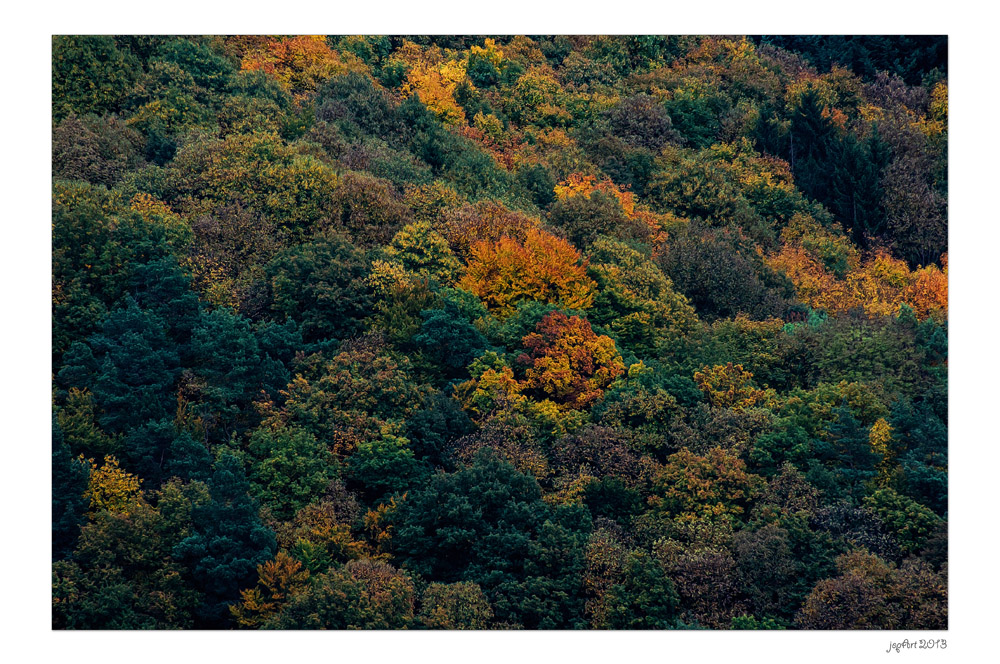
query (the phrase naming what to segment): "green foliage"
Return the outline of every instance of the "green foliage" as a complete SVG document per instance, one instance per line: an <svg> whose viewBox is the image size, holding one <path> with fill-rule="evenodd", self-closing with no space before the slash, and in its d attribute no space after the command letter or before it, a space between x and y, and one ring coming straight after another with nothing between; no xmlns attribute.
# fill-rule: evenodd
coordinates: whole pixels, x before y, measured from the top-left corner
<svg viewBox="0 0 1000 664"><path fill-rule="evenodd" d="M280 253L266 268L271 287L273 311L298 321L305 341L312 341L328 338L340 339L353 335L361 329L361 321L372 312L373 292L367 280L368 264L363 253L346 240L335 236L322 236Z"/></svg>
<svg viewBox="0 0 1000 664"><path fill-rule="evenodd" d="M428 585L423 594L421 603L422 607L418 618L425 627L431 629L489 629L493 614L487 599L477 584L460 582L451 584L432 583Z"/></svg>
<svg viewBox="0 0 1000 664"><path fill-rule="evenodd" d="M172 557L184 563L205 595L204 602L197 607L198 617L208 625L223 626L228 615L227 604L237 598L240 588L249 586L254 578L257 566L272 557L276 548L275 534L260 521L255 503L249 494L251 488L241 462L233 455L225 453L217 460L209 486L211 501L191 508L192 534L177 543L172 550Z"/></svg>
<svg viewBox="0 0 1000 664"><path fill-rule="evenodd" d="M53 177L62 180L77 180L112 188L128 171L137 169L141 165L144 143L141 135L114 116L89 116L81 118L71 113L53 128L52 145L52 163Z"/></svg>
<svg viewBox="0 0 1000 664"><path fill-rule="evenodd" d="M920 550L936 527L941 523L941 519L928 508L905 496L901 496L891 488L877 489L872 495L865 498L864 503L887 527L895 536L904 552L910 553Z"/></svg>
<svg viewBox="0 0 1000 664"><path fill-rule="evenodd" d="M53 625L57 628L90 629L143 629L190 628L193 624L192 615L202 598L184 582L183 568L171 559L170 548L178 531L169 529L159 510L140 502L124 513L101 512L83 528L72 562L56 563L53 584Z"/></svg>
<svg viewBox="0 0 1000 664"><path fill-rule="evenodd" d="M130 466L154 486L159 484L163 479L174 476L185 479L207 480L211 473L211 457L205 443L187 430L180 430L172 420L166 418L161 420L151 420L131 430L124 440L123 447Z"/></svg>
<svg viewBox="0 0 1000 664"><path fill-rule="evenodd" d="M731 628L735 630L778 630L785 629L779 622L772 618L766 617L760 620L752 615L738 616L733 618Z"/></svg>
<svg viewBox="0 0 1000 664"><path fill-rule="evenodd" d="M444 369L448 377L459 377L470 362L491 347L474 323L488 315L485 309L478 300L467 304L463 300L467 299L463 291L452 291L443 293L443 307L421 311L421 316L423 320L420 331L413 339L414 344L426 353L429 358ZM470 309L475 318L470 320Z"/></svg>
<svg viewBox="0 0 1000 664"><path fill-rule="evenodd" d="M111 112L118 111L141 69L137 60L128 50L120 50L111 36L71 36L57 35L52 38L52 81L53 115L57 120L72 113L81 114Z"/></svg>
<svg viewBox="0 0 1000 664"><path fill-rule="evenodd" d="M630 239L630 231L640 237L641 230L632 228L631 220L627 217L616 199L600 191L595 190L588 196L573 196L556 201L552 206L549 213L549 221L556 227L563 231L573 244L582 248L588 247L600 236L606 236Z"/></svg>
<svg viewBox="0 0 1000 664"><path fill-rule="evenodd" d="M81 341L97 330L100 318L117 305L128 291L133 274L142 265L156 262L183 251L192 237L188 223L175 215L156 212L141 213L129 209L117 192L79 182L57 183L53 186L53 352L58 358L74 341Z"/></svg>
<svg viewBox="0 0 1000 664"><path fill-rule="evenodd" d="M257 134L232 134L223 139L210 139L188 143L181 148L166 170L166 176L169 199L197 210L204 210L219 206L238 204L273 220L283 229L293 233L306 234L320 229L319 222L333 218L338 178L329 165L295 146L289 145L274 133Z"/></svg>
<svg viewBox="0 0 1000 664"><path fill-rule="evenodd" d="M292 594L285 609L264 624L265 629L399 629L407 627L413 620L415 593L412 581L408 575L381 561L356 560L318 577L302 591Z"/></svg>
<svg viewBox="0 0 1000 664"><path fill-rule="evenodd" d="M415 222L406 226L396 234L385 251L386 255L390 260L399 263L407 272L447 285L454 281L462 265L453 254L445 238L435 231L428 222Z"/></svg>
<svg viewBox="0 0 1000 664"><path fill-rule="evenodd" d="M249 321L227 309L218 309L204 315L192 334L191 355L198 368L194 372L189 388L193 404L191 408L214 437L227 438L231 431L242 431L252 425L256 417L252 403L264 394L275 394L288 383L290 376L279 360L273 358L262 349L252 329Z"/></svg>
<svg viewBox="0 0 1000 664"><path fill-rule="evenodd" d="M383 435L373 439L359 441L347 464L347 472L351 479L361 484L367 492L377 496L394 493L401 493L413 486L419 485L422 478L426 473L425 468L417 462L407 440L401 437L389 435Z"/></svg>
<svg viewBox="0 0 1000 664"><path fill-rule="evenodd" d="M749 246L744 237L729 230L706 230L699 232L693 228L671 242L668 250L659 260L660 267L681 293L685 295L700 315L711 320L718 317L734 317L742 313L755 320L783 316L790 294L789 285L767 267Z"/></svg>
<svg viewBox="0 0 1000 664"><path fill-rule="evenodd" d="M294 427L282 427L277 429L261 428L254 431L249 440L248 451L252 457L249 474L251 494L277 518L287 519L311 502L316 495L321 495L337 475L337 468L327 447L308 432Z"/></svg>
<svg viewBox="0 0 1000 664"><path fill-rule="evenodd" d="M799 53L821 71L826 71L835 63L847 67L859 76L869 77L886 70L901 77L910 85L921 84L928 72L936 71L947 72L946 41L940 35L771 35L761 38L762 42L770 44Z"/></svg>
<svg viewBox="0 0 1000 664"><path fill-rule="evenodd" d="M100 426L110 433L119 433L150 420L160 420L172 409L174 384L179 372L179 360L175 347L167 337L163 320L153 314L143 311L129 295L124 300L124 307L113 312L104 319L100 331L91 337L86 344L78 342L72 347L59 376L64 383L90 389L102 413L99 418Z"/></svg>
<svg viewBox="0 0 1000 664"><path fill-rule="evenodd" d="M697 316L686 298L677 292L672 282L649 257L625 243L602 238L592 245L590 273L598 285L598 292L590 316L596 323L607 326L625 346L640 356L649 357L666 351L682 337L694 331L697 326Z"/></svg>
<svg viewBox="0 0 1000 664"><path fill-rule="evenodd" d="M648 555L640 552L630 554L625 565L623 582L610 587L606 600L606 612L605 621L595 627L611 629L662 629L671 628L676 625L676 613L680 600L672 582L658 563Z"/></svg>
<svg viewBox="0 0 1000 664"><path fill-rule="evenodd" d="M553 509L544 503L536 481L484 451L478 455L472 465L453 474L438 474L432 477L425 488L410 494L394 517L393 551L412 570L438 582L470 581L481 585L499 621L519 621L526 628L561 628L573 625L573 616L582 602L581 589L574 577L582 566L582 537L590 524L577 513Z"/></svg>
<svg viewBox="0 0 1000 664"><path fill-rule="evenodd" d="M348 454L361 440L371 440L383 434L401 430L406 418L421 406L423 389L410 381L410 365L404 356L399 362L378 348L362 348L345 349L330 360L319 354L307 357L297 367L297 374L284 392L284 404L276 411L268 410L268 422L294 424L309 431L339 455Z"/></svg>
<svg viewBox="0 0 1000 664"><path fill-rule="evenodd" d="M78 535L80 526L84 523L87 501L84 497L89 478L89 467L81 460L73 458L69 448L62 438L62 429L53 416L52 482L53 486L52 515L52 557L54 561L64 558L72 549Z"/></svg>

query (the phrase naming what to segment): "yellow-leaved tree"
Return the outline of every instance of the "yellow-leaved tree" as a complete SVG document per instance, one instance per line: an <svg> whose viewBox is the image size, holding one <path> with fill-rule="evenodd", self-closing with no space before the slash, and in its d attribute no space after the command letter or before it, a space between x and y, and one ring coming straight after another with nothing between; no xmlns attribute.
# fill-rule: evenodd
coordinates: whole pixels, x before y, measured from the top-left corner
<svg viewBox="0 0 1000 664"><path fill-rule="evenodd" d="M885 419L880 417L872 426L869 432L869 443L871 450L879 459L876 465L877 474L876 483L880 486L886 486L889 482L895 463L895 451L893 447L892 427Z"/></svg>
<svg viewBox="0 0 1000 664"><path fill-rule="evenodd" d="M764 405L774 394L773 390L762 390L753 385L753 373L744 370L743 365L730 363L712 367L706 366L703 370L694 374L694 380L713 406L742 410L748 408Z"/></svg>
<svg viewBox="0 0 1000 664"><path fill-rule="evenodd" d="M275 558L258 566L258 582L257 587L241 591L241 601L229 608L238 626L245 628L259 628L265 620L279 612L291 594L306 587L310 574L299 561L283 551L279 551Z"/></svg>
<svg viewBox="0 0 1000 664"><path fill-rule="evenodd" d="M91 471L87 489L84 495L89 501L91 512L99 512L104 510L114 513L120 513L127 512L131 506L142 500L141 483L142 479L121 469L118 460L113 456L105 456L103 465L98 467L94 460L90 458Z"/></svg>

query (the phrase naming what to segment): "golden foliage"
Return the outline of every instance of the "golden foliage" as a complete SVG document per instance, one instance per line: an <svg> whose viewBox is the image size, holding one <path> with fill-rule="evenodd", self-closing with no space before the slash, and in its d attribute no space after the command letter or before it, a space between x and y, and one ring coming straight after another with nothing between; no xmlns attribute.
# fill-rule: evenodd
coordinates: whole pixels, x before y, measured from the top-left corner
<svg viewBox="0 0 1000 664"><path fill-rule="evenodd" d="M459 207L463 201L462 197L451 187L437 180L430 184L415 186L411 186L407 191L404 198L404 202L411 211L415 219L421 221L435 222L446 210Z"/></svg>
<svg viewBox="0 0 1000 664"><path fill-rule="evenodd" d="M257 587L241 591L241 602L229 607L232 614L236 620L238 626L245 628L258 628L269 617L278 613L291 594L305 587L309 579L309 571L303 568L302 564L283 551L279 551L274 559L260 565L257 569L259 578Z"/></svg>
<svg viewBox="0 0 1000 664"><path fill-rule="evenodd" d="M423 625L432 629L488 629L494 614L485 595L477 584L468 582L457 582L452 584L432 583L428 586L423 595L422 607L419 618Z"/></svg>
<svg viewBox="0 0 1000 664"><path fill-rule="evenodd" d="M696 521L702 518L712 519L742 514L746 504L762 490L766 483L761 477L747 472L743 460L721 448L715 447L702 457L685 448L667 458L666 463L655 470L653 477L654 495L649 498L650 505L655 509L672 513L687 521Z"/></svg>
<svg viewBox="0 0 1000 664"><path fill-rule="evenodd" d="M372 262L372 269L369 275L368 280L379 299L384 300L401 288L409 285L413 275L406 270L402 265L394 261L388 261L377 259Z"/></svg>
<svg viewBox="0 0 1000 664"><path fill-rule="evenodd" d="M470 380L456 385L455 396L465 410L475 415L485 415L500 404L513 411L522 409L527 399L521 394L522 386L517 380L511 368L495 353L488 353L470 365L470 371L474 377Z"/></svg>
<svg viewBox="0 0 1000 664"><path fill-rule="evenodd" d="M407 494L397 497L393 496L388 503L380 503L373 509L369 509L364 516L363 523L372 546L377 553L371 556L372 559L389 558L388 548L391 542L393 526L391 522L392 516L406 498Z"/></svg>
<svg viewBox="0 0 1000 664"><path fill-rule="evenodd" d="M370 556L372 552L366 542L353 538L349 521L352 517L340 507L326 499L306 505L298 511L290 522L279 522L274 527L279 544L282 548L304 550L321 560L332 562L343 562Z"/></svg>
<svg viewBox="0 0 1000 664"><path fill-rule="evenodd" d="M743 366L739 364L735 365L730 362L723 366L706 367L700 372L695 372L694 379L698 386L706 395L710 403L714 406L740 410L764 405L773 398L774 394L773 390L762 390L754 387L752 382L753 374L744 370Z"/></svg>
<svg viewBox="0 0 1000 664"><path fill-rule="evenodd" d="M841 313L861 307L868 315L896 315L902 303L912 307L920 319L933 318L941 322L948 317L947 253L941 256L942 268L932 264L911 271L904 261L894 258L885 250L876 250L867 260L861 260L856 251L845 238L836 236L811 221L805 222L798 216L783 234L784 244L779 252L765 259L770 267L784 272L793 282L799 299L813 308L824 309L831 313Z"/></svg>
<svg viewBox="0 0 1000 664"><path fill-rule="evenodd" d="M242 60L242 70L261 70L275 77L285 87L297 95L315 91L324 82L331 78L351 72L368 73L368 65L352 54L338 52L330 49L323 35L307 35L272 40L261 46L251 47Z"/></svg>
<svg viewBox="0 0 1000 664"><path fill-rule="evenodd" d="M572 173L563 181L555 186L554 191L557 198L561 200L580 195L588 196L594 191L600 191L616 199L627 216L632 216L635 212L635 205L634 194L615 184L606 177L599 181L595 176L581 173Z"/></svg>
<svg viewBox="0 0 1000 664"><path fill-rule="evenodd" d="M72 450L102 455L109 454L115 451L119 444L118 440L102 431L96 423L95 406L93 396L87 389L69 388L66 405L58 411L57 421L66 441Z"/></svg>
<svg viewBox="0 0 1000 664"><path fill-rule="evenodd" d="M637 204L634 193L626 190L624 186L617 185L605 176L599 180L593 175L576 172L568 175L566 179L555 186L554 191L557 199L562 200L576 196L590 196L593 192L598 191L616 200L626 216L637 224L638 230L653 247L654 253L662 247L667 239L667 229L682 222L672 214L656 214L645 206Z"/></svg>
<svg viewBox="0 0 1000 664"><path fill-rule="evenodd" d="M570 243L539 229L529 229L526 233L523 243L509 237L503 237L497 242L480 241L472 246L466 273L459 283L459 287L475 294L499 317L510 315L519 301L532 300L554 304L573 309L586 309L592 305L596 285L586 274L587 262Z"/></svg>
<svg viewBox="0 0 1000 664"><path fill-rule="evenodd" d="M876 483L881 486L887 486L894 467L895 453L893 446L892 428L884 418L879 418L872 426L869 432L869 444L873 453L880 459L875 466L878 472Z"/></svg>
<svg viewBox="0 0 1000 664"><path fill-rule="evenodd" d="M499 167L509 171L514 169L519 162L524 146L521 133L516 131L512 128L505 129L502 121L494 114L484 114L480 111L473 117L472 126L462 125L456 129L457 133L477 143L492 157Z"/></svg>
<svg viewBox="0 0 1000 664"><path fill-rule="evenodd" d="M466 63L462 61L449 61L437 66L418 65L408 71L406 81L402 87L402 94L406 97L417 95L422 103L445 123L456 125L465 124L465 112L453 97L458 84L466 78Z"/></svg>
<svg viewBox="0 0 1000 664"><path fill-rule="evenodd" d="M115 457L111 455L104 457L104 464L98 468L93 459L89 460L91 471L87 489L83 496L89 500L91 512L97 512L104 510L113 513L124 513L143 498L141 488L142 479L119 468L118 461Z"/></svg>
<svg viewBox="0 0 1000 664"><path fill-rule="evenodd" d="M454 255L446 239L426 221L418 221L406 225L396 234L385 251L385 255L394 262L402 266L404 270L421 278L432 279L446 285L453 282L462 267L460 262Z"/></svg>
<svg viewBox="0 0 1000 664"><path fill-rule="evenodd" d="M944 82L938 82L934 87L931 93L931 100L928 111L927 117L921 118L915 123L918 129L929 138L934 139L946 134L948 130L948 85Z"/></svg>

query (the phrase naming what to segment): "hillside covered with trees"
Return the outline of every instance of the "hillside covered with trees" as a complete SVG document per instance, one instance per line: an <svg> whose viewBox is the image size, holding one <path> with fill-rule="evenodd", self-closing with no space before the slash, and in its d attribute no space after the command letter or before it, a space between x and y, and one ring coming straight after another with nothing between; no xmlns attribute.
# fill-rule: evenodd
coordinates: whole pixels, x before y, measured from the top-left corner
<svg viewBox="0 0 1000 664"><path fill-rule="evenodd" d="M942 37L654 37L56 36L52 42L52 622L56 629L946 629L948 476L947 41Z"/></svg>

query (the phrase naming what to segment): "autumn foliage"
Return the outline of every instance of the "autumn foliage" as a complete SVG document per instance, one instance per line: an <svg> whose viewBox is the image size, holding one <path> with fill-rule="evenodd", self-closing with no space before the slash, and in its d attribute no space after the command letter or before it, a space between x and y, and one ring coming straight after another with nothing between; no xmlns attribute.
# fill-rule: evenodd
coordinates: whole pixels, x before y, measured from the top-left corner
<svg viewBox="0 0 1000 664"><path fill-rule="evenodd" d="M911 270L906 263L879 249L867 258L860 257L857 251L843 240L822 231L799 238L791 237L778 253L768 258L769 265L783 271L794 283L798 297L810 306L840 314L855 309L862 309L870 315L893 315L898 313L900 305L905 304L914 309L920 319L930 317L946 320L948 307L948 266L947 253L940 257L941 266L931 265Z"/></svg>
<svg viewBox="0 0 1000 664"><path fill-rule="evenodd" d="M949 483L948 38L934 35L583 35L435 35L60 35L52 38L51 604L53 629L621 630L947 629L950 512Z"/></svg>
<svg viewBox="0 0 1000 664"><path fill-rule="evenodd" d="M494 242L481 241L472 246L466 274L458 284L480 297L491 311L502 317L511 314L518 302L530 300L555 304L571 309L586 309L592 305L594 293L594 282L586 275L586 261L572 245L542 230L528 229L522 242L505 236Z"/></svg>
<svg viewBox="0 0 1000 664"><path fill-rule="evenodd" d="M260 70L272 76L292 92L301 94L314 91L325 81L332 77L352 71L364 72L368 69L357 57L349 53L344 54L330 49L324 36L310 35L275 39L252 49L243 56L242 69L252 71Z"/></svg>
<svg viewBox="0 0 1000 664"><path fill-rule="evenodd" d="M730 362L723 366L706 367L701 371L695 372L694 379L712 405L740 410L764 404L768 398L767 392L753 386L753 374L744 370L743 365L734 365Z"/></svg>
<svg viewBox="0 0 1000 664"><path fill-rule="evenodd" d="M589 407L613 381L624 373L625 367L612 339L596 335L585 318L554 312L541 320L533 332L525 336L522 343L528 352L519 357L520 363L528 365L524 385L526 389L533 390L567 407L579 409Z"/></svg>

